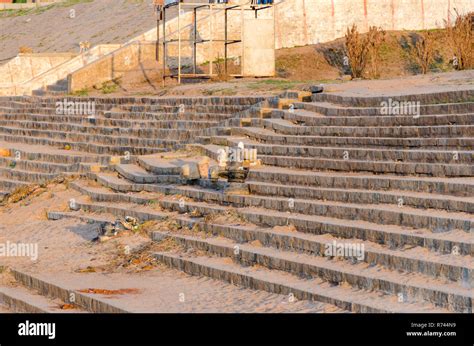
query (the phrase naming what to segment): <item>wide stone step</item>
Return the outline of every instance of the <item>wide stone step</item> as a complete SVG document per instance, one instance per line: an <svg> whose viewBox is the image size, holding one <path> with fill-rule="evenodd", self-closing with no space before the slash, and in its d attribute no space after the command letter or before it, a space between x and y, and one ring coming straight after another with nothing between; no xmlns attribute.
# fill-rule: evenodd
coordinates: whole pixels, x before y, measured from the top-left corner
<svg viewBox="0 0 474 346"><path fill-rule="evenodd" d="M474 125L447 125L409 126L395 126L385 127L381 125L360 127L352 126L305 126L288 123L272 119L263 120L265 127L281 134L292 135L321 136L358 137L410 138L415 137L425 138L448 137L474 137Z"/></svg>
<svg viewBox="0 0 474 346"><path fill-rule="evenodd" d="M20 187L29 185L28 184L28 183L23 181L6 179L0 178L0 191L1 189L4 194L7 194L11 192Z"/></svg>
<svg viewBox="0 0 474 346"><path fill-rule="evenodd" d="M427 193L397 190L387 191L379 191L375 190L371 191L359 189L344 189L302 186L296 185L283 185L247 180L246 182L252 194L272 196L279 196L291 198L310 199L327 200L351 203L372 204L377 204L381 203L388 204L397 205L401 208L408 206L418 208L439 209L448 211L474 213L474 198L449 196Z"/></svg>
<svg viewBox="0 0 474 346"><path fill-rule="evenodd" d="M397 225L416 228L427 228L435 232L446 232L456 229L463 230L468 233L474 228L474 218L471 213L453 212L447 212L443 210L431 209L420 209L407 206L400 207L392 204L364 204L318 200L308 200L295 198L291 199L272 196L250 195L229 195L213 190L197 187L179 186L171 187L165 192L183 195L201 201L210 201L222 204L229 204L239 207L251 207L262 208L284 212L290 212L311 215L327 216L342 219L348 219L359 220L389 225Z"/></svg>
<svg viewBox="0 0 474 346"><path fill-rule="evenodd" d="M472 163L474 159L474 151L459 151L436 150L406 149L400 149L358 148L301 146L270 144L267 143L263 144L241 137L224 137L219 142L225 141L224 145L235 147L241 142L248 148L255 148L259 154L265 155L278 156L312 157L321 158L347 158L359 160L408 162L449 163L459 164L462 163Z"/></svg>
<svg viewBox="0 0 474 346"><path fill-rule="evenodd" d="M31 145L48 146L52 146L58 148L64 148L69 145L73 151L81 151L95 154L106 155L124 155L128 152L132 155L145 155L167 151L170 149L162 148L155 148L136 146L126 146L108 145L89 142L76 142L68 140L62 140L39 137L35 137L16 135L6 135L0 133L0 141L5 141L13 143L19 143Z"/></svg>
<svg viewBox="0 0 474 346"><path fill-rule="evenodd" d="M53 173L72 172L79 172L81 163L67 164L63 164L48 162L28 160L27 159L17 160L14 158L8 158L0 157L0 167L7 168L16 169L33 172Z"/></svg>
<svg viewBox="0 0 474 346"><path fill-rule="evenodd" d="M411 176L399 176L386 174L381 175L357 173L353 172L349 173L339 172L321 172L275 167L261 167L250 170L248 179L254 181L313 187L348 189L381 190L400 190L448 195L470 197L474 196L474 178L442 178Z"/></svg>
<svg viewBox="0 0 474 346"><path fill-rule="evenodd" d="M449 255L440 255L419 247L395 250L367 241L356 240L344 241L328 234L318 235L306 234L283 229L262 228L255 225L223 225L184 216L176 215L172 218L182 227L190 227L194 230L202 232L202 237L215 236L228 238L240 243L246 243L259 242L264 246L328 257L326 253L328 248L338 244L346 244L355 249L354 244L358 244L363 252L357 259L355 254L344 259L351 261L362 261L374 265L381 265L386 268L410 272L416 272L433 277L440 277L463 283L472 271L474 267L474 260L471 256ZM53 220L72 218L88 223L106 224L115 221L116 217L111 214L94 214L75 211L73 212L48 212L48 219ZM166 237L161 231L152 232L152 238L156 240ZM334 258L343 259L339 255Z"/></svg>
<svg viewBox="0 0 474 346"><path fill-rule="evenodd" d="M48 173L34 172L16 169L0 167L0 179L5 178L11 180L17 180L25 182L36 183L43 183L47 181L51 180L57 177L60 173Z"/></svg>
<svg viewBox="0 0 474 346"><path fill-rule="evenodd" d="M90 142L120 146L132 146L158 148L167 148L177 144L177 140L167 139L152 139L137 137L126 137L107 135L95 134L91 135L78 132L51 131L49 130L32 130L13 127L0 127L0 134L22 136L67 140L71 142Z"/></svg>
<svg viewBox="0 0 474 346"><path fill-rule="evenodd" d="M280 156L258 155L263 164L272 166L308 170L355 172L364 172L405 175L422 175L438 177L470 177L474 176L474 166L467 164L439 164L408 162L378 161L372 161L345 159L324 159L304 157ZM207 145L197 144L193 144L191 147L216 160L218 160L220 150L225 148L222 146L211 144Z"/></svg>
<svg viewBox="0 0 474 346"><path fill-rule="evenodd" d="M143 184L164 183L169 182L171 177L171 181L175 181L176 176L169 176L168 174L158 175L150 173L146 170L138 165L132 164L118 164L120 165L115 165L115 169L118 174L134 183Z"/></svg>
<svg viewBox="0 0 474 346"><path fill-rule="evenodd" d="M379 126L384 127L427 126L452 125L470 125L474 123L474 114L470 113L460 114L451 114L423 115L419 117L407 116L399 116L395 115L389 116L353 116L349 117L333 116L324 116L320 114L302 109L296 109L292 111L288 110L275 110L271 112L272 117L278 118L282 118L289 121L299 123L303 123L308 126L333 126L346 127L350 126L359 127L375 127Z"/></svg>
<svg viewBox="0 0 474 346"><path fill-rule="evenodd" d="M138 137L143 139L160 138L160 140L166 139L179 140L189 140L193 129L164 129L142 128L131 128L109 127L105 127L92 124L84 125L79 125L63 123L51 123L37 122L21 121L11 122L11 124L1 124L5 122L0 121L0 126L20 128L27 130L35 130L61 132L81 133L85 134L111 136L113 140L116 137ZM198 130L198 128L193 130Z"/></svg>
<svg viewBox="0 0 474 346"><path fill-rule="evenodd" d="M17 313L74 313L83 312L82 310L76 309L62 309L61 306L65 304L58 300L55 301L26 288L22 286L16 285L13 287L0 287L0 306L5 306L11 311Z"/></svg>
<svg viewBox="0 0 474 346"><path fill-rule="evenodd" d="M338 219L330 217L283 212L253 207L232 209L250 222L271 227L293 225L301 232L315 234L331 234L337 237L348 239L356 238L387 245L391 248L402 248L406 246L417 246L444 253L458 253L464 255L474 255L474 242L469 233L459 230L454 230L449 232L435 233L428 229L413 229L396 225L383 225L357 220ZM183 191L157 185L148 185L154 189L155 194L147 195L126 193L115 193L102 188L93 188L77 183L71 183L73 188L90 197L95 201L109 203L102 206L101 212L117 213L120 208L116 208L118 204L127 204L131 203L145 205L158 203L162 208L183 213L192 213L197 212L203 215L220 214L230 209L228 207L204 202L184 201L156 196L157 192L165 195L183 193ZM96 204L82 203L82 205L87 205L88 210L96 211ZM153 211L147 210L146 219L153 219ZM129 208L122 211L126 214Z"/></svg>
<svg viewBox="0 0 474 346"><path fill-rule="evenodd" d="M342 106L326 102L313 102L307 103L299 102L295 102L294 107L298 109L302 109L328 116L364 116L399 115L395 112L392 114L384 114L382 106L376 107L360 107ZM422 104L420 105L418 114L418 108L415 106L408 110L405 115L413 116L424 115L449 114L459 114L472 112L474 108L474 102L460 102L458 103Z"/></svg>
<svg viewBox="0 0 474 346"><path fill-rule="evenodd" d="M430 148L449 148L454 150L465 147L470 148L474 147L474 139L466 137L452 138L441 137L439 138L420 138L416 137L410 138L400 138L386 137L382 138L368 137L354 137L324 136L282 135L270 130L261 128L244 127L242 128L233 128L232 133L236 135L247 136L258 141L272 144L291 145L319 145L357 147L384 147L388 148L392 147L409 148L413 147Z"/></svg>
<svg viewBox="0 0 474 346"><path fill-rule="evenodd" d="M176 103L173 105L126 105L128 106L120 105L119 109L125 110L131 112L170 112L174 113L185 112L196 112L205 113L203 112L211 113L230 114L240 112L247 109L252 105L190 105L183 103Z"/></svg>
<svg viewBox="0 0 474 346"><path fill-rule="evenodd" d="M167 121L171 120L180 121L190 120L211 121L223 121L230 118L231 114L209 113L191 113L187 112L183 113L150 112L126 112L108 111L104 112L104 116L108 119L113 120L124 120L151 121Z"/></svg>
<svg viewBox="0 0 474 346"><path fill-rule="evenodd" d="M356 289L373 290L396 296L401 296L408 301L421 303L427 302L451 311L462 312L472 312L472 298L474 294L470 289L462 287L455 283L447 283L442 280L431 278L417 274L404 275L398 272L380 268L376 266L368 266L364 263L349 263L304 254L245 244L240 244L227 239L217 238L201 238L183 235L170 235L170 237L185 247L205 251L212 255L226 258L230 257L236 262L246 266L263 266L269 269L286 271L302 278L310 279L319 278L335 285L347 284Z"/></svg>
<svg viewBox="0 0 474 346"><path fill-rule="evenodd" d="M88 118L84 116L72 116L38 115L34 116L28 115L0 115L0 126L12 126L17 127L41 129L45 127L52 130L67 129L73 131L81 126L91 132L89 128L97 127L96 132L102 131L105 132L113 130L117 131L121 129L131 131L146 130L150 131L167 130L197 130L215 126L219 122L186 120L148 121L118 120L105 119L97 117L93 118Z"/></svg>
<svg viewBox="0 0 474 346"><path fill-rule="evenodd" d="M397 297L389 296L384 296L370 291L353 289L342 285L336 286L318 279L301 279L293 275L284 272L262 268L246 267L230 262L225 258L217 258L205 256L193 256L177 253L156 253L155 256L158 260L172 268L178 269L188 274L213 278L241 286L273 293L292 295L297 299L318 301L334 305L352 312L370 312L374 313L393 312L421 312L443 312L447 310L434 307L430 304L424 304L407 302L403 304L398 303Z"/></svg>
<svg viewBox="0 0 474 346"><path fill-rule="evenodd" d="M5 149L9 149L11 157L17 158L20 160L25 159L25 160L49 162L53 163L66 164L95 163L108 164L110 161L110 155L91 155L81 152L69 150L64 150L46 146L42 147L36 146L4 142L0 142L0 148Z"/></svg>
<svg viewBox="0 0 474 346"><path fill-rule="evenodd" d="M193 228L205 232L201 237L206 238L211 234L217 237L224 237L240 243L260 244L264 246L286 251L292 251L341 260L346 260L352 263L357 262L364 262L373 266L378 265L391 270L398 270L404 272L416 272L434 278L443 278L457 282L462 285L468 285L474 273L474 259L470 256L450 255L443 255L435 254L426 249L416 247L399 250L389 249L383 246L367 241L363 241L355 239L345 240L326 234L321 235L303 234L299 232L289 231L282 229L260 228L253 225L237 226L222 225L202 222L195 222ZM342 249L352 249L352 252L348 251L339 254L331 253L328 249L337 249L338 245ZM158 239L163 237L163 232L158 231ZM187 225L186 220L179 221L182 226ZM358 253L356 249L362 250Z"/></svg>
<svg viewBox="0 0 474 346"><path fill-rule="evenodd" d="M450 164L405 162L353 160L354 159L324 159L305 157L279 156L259 155L259 159L266 165L282 167L288 167L300 169L311 169L337 171L356 172L370 172L379 174L383 173L407 175L415 175L417 174L438 177L470 177L474 176L474 166L470 164Z"/></svg>
<svg viewBox="0 0 474 346"><path fill-rule="evenodd" d="M416 93L408 94L386 95L364 96L333 93L324 93L313 94L312 99L317 102L328 102L343 105L349 105L363 107L380 107L381 102L387 102L389 98L391 98L396 101L419 101L423 104L436 104L450 102L470 101L474 95L474 90L470 89L455 90L436 92Z"/></svg>

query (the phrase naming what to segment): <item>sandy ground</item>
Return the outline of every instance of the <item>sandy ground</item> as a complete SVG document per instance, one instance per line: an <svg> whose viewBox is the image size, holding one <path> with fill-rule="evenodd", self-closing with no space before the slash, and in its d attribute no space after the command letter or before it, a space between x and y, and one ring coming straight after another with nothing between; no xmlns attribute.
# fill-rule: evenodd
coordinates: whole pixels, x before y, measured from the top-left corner
<svg viewBox="0 0 474 346"><path fill-rule="evenodd" d="M474 91L474 70L420 75L409 77L388 79L384 80L364 80L335 84L330 83L325 85L325 91L350 96L373 96L396 95L412 94L462 90L470 90Z"/></svg>
<svg viewBox="0 0 474 346"><path fill-rule="evenodd" d="M104 299L109 299L114 305L130 311L139 312L332 312L331 308L316 302L302 301L290 302L287 296L246 289L204 277L194 277L168 268L156 263L151 263L147 266L135 265L124 267L124 248L129 245L132 255L137 248L151 243L147 236L138 234L119 237L103 243L90 242L97 235L98 225L83 223L73 219L56 221L46 220L46 210L66 211L69 199L79 197L78 193L61 184L51 187L32 198L28 198L16 204L0 207L0 243L13 242L38 243L38 259L34 261L25 257L0 257L0 266L7 266L30 273L47 281L73 290L94 289L138 289L137 293L114 296L98 296Z"/></svg>
<svg viewBox="0 0 474 346"><path fill-rule="evenodd" d="M32 48L34 53L51 52L79 52L79 41L90 41L92 45L110 43L123 43L153 28L156 24L151 0L95 0L91 2L79 3L66 7L59 3L53 8L43 12L35 10L16 16L14 12L0 11L0 61L16 56L20 47L24 46ZM75 18L70 18L70 10L75 10Z"/></svg>
<svg viewBox="0 0 474 346"><path fill-rule="evenodd" d="M217 81L203 81L178 85L168 85L163 88L161 82L151 84L147 82L127 83L118 87L116 92L106 95L99 90L92 90L87 94L91 96L112 97L132 95L137 96L212 96L253 96L257 93L261 95L277 95L287 90L309 90L310 85L323 85L326 92L350 96L375 96L412 94L462 90L474 90L474 70L461 71L429 74L398 78L371 80L362 80L344 81L340 80L328 81L291 81L279 78L263 79L250 78L229 80L221 82Z"/></svg>

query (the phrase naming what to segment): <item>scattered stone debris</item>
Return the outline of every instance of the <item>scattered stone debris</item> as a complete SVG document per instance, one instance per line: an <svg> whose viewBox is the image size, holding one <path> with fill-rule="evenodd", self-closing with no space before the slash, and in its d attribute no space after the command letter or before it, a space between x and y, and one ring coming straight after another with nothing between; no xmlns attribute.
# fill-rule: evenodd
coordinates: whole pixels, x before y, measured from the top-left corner
<svg viewBox="0 0 474 346"><path fill-rule="evenodd" d="M117 236L118 234L126 231L135 232L139 231L139 223L138 219L134 218L135 217L126 216L124 220L118 219L112 223L106 223L101 226L100 233L97 237L92 240L97 241L103 242L108 240L113 237Z"/></svg>

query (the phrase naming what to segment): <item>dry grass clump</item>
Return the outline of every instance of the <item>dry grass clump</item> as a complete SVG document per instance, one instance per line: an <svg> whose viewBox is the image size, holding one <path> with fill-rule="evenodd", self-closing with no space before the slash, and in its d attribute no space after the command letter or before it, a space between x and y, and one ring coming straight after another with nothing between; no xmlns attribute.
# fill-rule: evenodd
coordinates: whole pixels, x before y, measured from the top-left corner
<svg viewBox="0 0 474 346"><path fill-rule="evenodd" d="M345 37L345 49L353 78L363 78L367 68L370 67L369 76L376 79L379 75L380 58L379 53L381 46L385 40L385 33L382 29L375 27L370 27L369 31L366 35L362 35L358 30L357 25L354 24L351 28L348 28Z"/></svg>
<svg viewBox="0 0 474 346"><path fill-rule="evenodd" d="M212 224L210 223L222 225L229 224L245 224L249 223L245 220L245 218L239 214L234 210L227 210L223 213L215 213L209 214L204 217L204 222L207 224Z"/></svg>
<svg viewBox="0 0 474 346"><path fill-rule="evenodd" d="M457 17L453 25L446 22L446 33L449 44L454 56L455 61L454 64L456 69L461 70L469 69L474 67L474 24L473 20L474 16L474 11L461 16L456 10L456 15Z"/></svg>

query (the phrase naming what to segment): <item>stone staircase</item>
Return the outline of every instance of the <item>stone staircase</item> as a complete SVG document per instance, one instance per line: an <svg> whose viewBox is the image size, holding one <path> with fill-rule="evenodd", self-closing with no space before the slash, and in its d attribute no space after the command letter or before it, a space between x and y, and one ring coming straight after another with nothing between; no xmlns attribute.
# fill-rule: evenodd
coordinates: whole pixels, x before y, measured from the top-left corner
<svg viewBox="0 0 474 346"><path fill-rule="evenodd" d="M41 99L40 110L22 100L4 100L1 104L0 139L13 147L19 145L41 148L58 147L74 163L73 155L63 149L65 145L101 165L100 169L78 169L89 179L99 182L91 185L87 180L76 180L69 185L84 195L75 201L73 211L49 212L50 219L72 218L92 222L111 222L102 215L137 217L141 221L174 221L178 227L172 232L158 225L152 236L155 241L171 240L176 246L167 251L153 254L159 262L193 275L206 276L249 288L287 295L293 298L313 300L354 312L472 312L474 256L473 223L474 219L473 110L472 93L452 93L405 96L422 102L419 115L381 115L380 104L386 98L350 98L327 94L308 96L288 92L283 98L97 99L98 116L92 120L85 117L55 115L52 99ZM251 169L246 183L249 193L228 192L225 182L200 179L190 182L180 174L183 166L199 160L199 153L216 160L219 149L241 142L248 148L256 148L264 166ZM5 157L4 187L11 181L25 182L16 168L8 167L11 158ZM27 172L42 167L38 162L17 163L19 171ZM38 152L31 160L54 162L47 153ZM66 161L47 168L67 171ZM183 148L188 150L172 158L168 151ZM339 253L334 250L343 248L363 250ZM126 150L131 154L127 161L123 157Z"/></svg>
<svg viewBox="0 0 474 346"><path fill-rule="evenodd" d="M0 98L0 192L3 196L17 188L29 183L43 183L61 175L76 175L94 171L108 170L112 160L125 163L135 159L136 155L151 154L179 148L192 139L194 134L205 128L210 129L237 112L244 111L264 98L165 98L161 99L143 98L93 98L83 99L79 98L35 97ZM80 114L58 113L58 102L65 101L74 103L93 102L95 110L94 115Z"/></svg>

